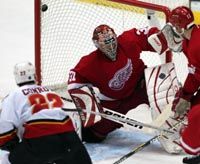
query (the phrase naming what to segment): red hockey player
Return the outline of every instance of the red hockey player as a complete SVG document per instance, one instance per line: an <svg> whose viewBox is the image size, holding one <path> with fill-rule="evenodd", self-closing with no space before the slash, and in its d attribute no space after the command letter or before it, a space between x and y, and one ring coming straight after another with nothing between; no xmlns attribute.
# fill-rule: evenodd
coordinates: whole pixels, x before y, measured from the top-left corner
<svg viewBox="0 0 200 164"><path fill-rule="evenodd" d="M190 164L195 164L200 163L200 156L198 156L200 153L200 89L199 91L200 83L200 38L199 40L200 32L200 25L194 25L194 17L192 12L188 7L181 6L172 10L169 21L172 25L177 33L183 38L182 51L186 56L188 60L188 65L189 73L187 77L183 87L177 92L172 108L175 112L175 117L180 117L188 112L188 125L181 133L181 138L180 142L185 151L190 154L197 155L192 158L187 158L187 157L183 159L183 163Z"/></svg>
<svg viewBox="0 0 200 164"><path fill-rule="evenodd" d="M14 70L14 74L16 82L19 87L2 100L2 109L0 117L0 149L4 150L8 156L7 163L16 164L64 164L68 163L79 164L81 163L86 164L92 163L90 158L87 152L75 130L74 122L68 114L61 109L63 103L61 99L57 94L42 86L36 85L35 76L35 67L29 62L23 62L15 65ZM2 161L3 163L7 162Z"/></svg>
<svg viewBox="0 0 200 164"><path fill-rule="evenodd" d="M100 93L98 96L100 100L101 105L106 108L116 111L120 113L125 114L130 110L137 107L139 105L144 103L149 105L146 89L144 77L144 73L145 65L140 58L141 51L153 51L147 40L148 36L156 32L159 32L157 28L147 28L138 29L134 28L121 34L118 38L113 29L107 25L100 25L94 29L92 40L97 48L97 49L86 56L82 57L76 66L71 70L69 74L68 85L68 89L69 93L73 93L73 89L86 85L99 88ZM106 138L107 134L118 128L120 128L122 125L113 122L102 118L100 121L89 127L83 129L82 137L84 141L91 142L100 142Z"/></svg>

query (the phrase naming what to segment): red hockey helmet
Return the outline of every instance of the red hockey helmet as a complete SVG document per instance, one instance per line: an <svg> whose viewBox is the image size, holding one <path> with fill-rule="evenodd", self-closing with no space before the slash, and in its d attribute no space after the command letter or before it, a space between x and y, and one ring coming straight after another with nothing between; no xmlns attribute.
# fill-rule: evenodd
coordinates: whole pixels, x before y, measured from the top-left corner
<svg viewBox="0 0 200 164"><path fill-rule="evenodd" d="M116 34L113 29L108 26L103 24L96 27L93 33L93 35L92 39L96 47L101 51L110 59L113 61L117 60L116 59L117 53L116 54L117 48L117 38Z"/></svg>
<svg viewBox="0 0 200 164"><path fill-rule="evenodd" d="M172 10L169 18L169 21L174 27L185 30L189 29L193 24L194 26L194 17L192 12L188 7L182 6L180 6Z"/></svg>

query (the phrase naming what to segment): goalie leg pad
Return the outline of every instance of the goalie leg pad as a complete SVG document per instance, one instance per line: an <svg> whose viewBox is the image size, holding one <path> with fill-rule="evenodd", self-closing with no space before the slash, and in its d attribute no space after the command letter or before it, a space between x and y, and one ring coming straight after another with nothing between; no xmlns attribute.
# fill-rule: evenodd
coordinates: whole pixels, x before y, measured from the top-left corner
<svg viewBox="0 0 200 164"><path fill-rule="evenodd" d="M179 154L184 152L181 146L180 145L180 132L183 127L185 127L186 121L187 123L186 116L183 121L182 119L180 123L180 121L170 117L162 127L173 126L177 124L177 126L175 126L173 130L174 132L175 133L171 134L168 133L159 138L158 139L162 146L168 153L173 154Z"/></svg>
<svg viewBox="0 0 200 164"><path fill-rule="evenodd" d="M101 120L101 117L97 115L92 114L90 113L91 111L95 112L99 112L99 111L96 99L94 95L92 94L90 89L86 86L76 89L70 90L70 94L74 102L76 107L79 109L83 109L89 112L81 112L79 113L82 121L83 127L88 127L92 125Z"/></svg>
<svg viewBox="0 0 200 164"><path fill-rule="evenodd" d="M178 81L176 74L175 67L173 63L166 63L168 64L163 64L158 66L145 69L145 76L147 92L148 97L150 105L150 106L153 110L152 111L152 116L154 120L162 111L166 105L171 103L173 101L175 94L178 90L180 88L180 84Z"/></svg>
<svg viewBox="0 0 200 164"><path fill-rule="evenodd" d="M151 113L153 121L154 120L164 111L166 105L171 104L178 89L179 89L180 85L177 78L175 70L175 67L173 63L168 63L159 66L145 69L145 76L147 88L147 92L150 105L151 109L152 107ZM174 143L173 138L176 137L172 135L165 138L159 138L159 140L161 144L166 151L170 153L179 153L183 150L178 145ZM167 118L166 117L166 122L160 127L168 129L172 127L176 124L178 120Z"/></svg>

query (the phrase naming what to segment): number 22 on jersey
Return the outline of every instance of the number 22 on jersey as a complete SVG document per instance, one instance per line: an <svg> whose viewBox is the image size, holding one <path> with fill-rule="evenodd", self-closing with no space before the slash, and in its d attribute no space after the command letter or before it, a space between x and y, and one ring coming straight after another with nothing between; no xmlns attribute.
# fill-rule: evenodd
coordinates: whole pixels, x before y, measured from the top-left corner
<svg viewBox="0 0 200 164"><path fill-rule="evenodd" d="M36 113L43 109L49 109L57 107L62 107L63 103L61 99L57 94L53 93L48 93L44 95L40 94L36 93L38 94L33 94L28 97L29 101L31 106L33 106L32 113Z"/></svg>

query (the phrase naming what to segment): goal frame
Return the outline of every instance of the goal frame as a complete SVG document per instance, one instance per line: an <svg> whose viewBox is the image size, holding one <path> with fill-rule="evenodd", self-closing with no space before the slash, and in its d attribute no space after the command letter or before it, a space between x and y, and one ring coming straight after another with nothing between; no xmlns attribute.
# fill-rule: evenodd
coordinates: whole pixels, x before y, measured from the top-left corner
<svg viewBox="0 0 200 164"><path fill-rule="evenodd" d="M41 33L40 24L41 12L37 12L41 10L41 0L34 0L34 7L35 15L34 13L35 31L35 59L36 75L38 84L42 84L41 67ZM139 1L133 0L106 0L108 1L120 3L128 5L130 5L146 9L150 9L158 11L164 13L164 14L166 18L166 22L168 22L170 11L171 10L167 7L162 5L154 4L146 2ZM172 56L171 52L168 51L166 55L166 62L168 62L172 60Z"/></svg>

